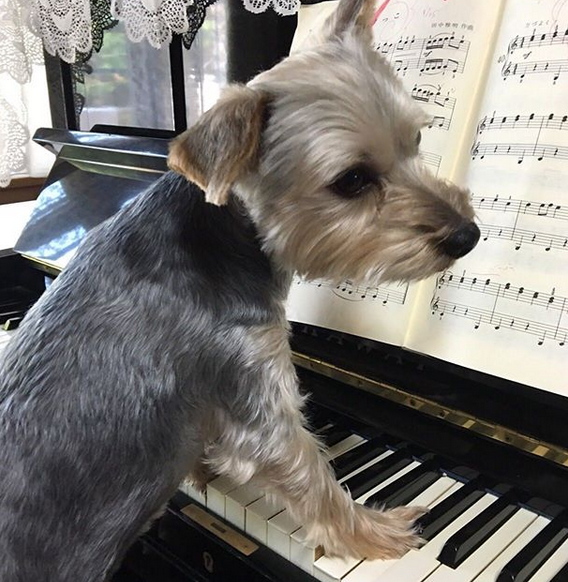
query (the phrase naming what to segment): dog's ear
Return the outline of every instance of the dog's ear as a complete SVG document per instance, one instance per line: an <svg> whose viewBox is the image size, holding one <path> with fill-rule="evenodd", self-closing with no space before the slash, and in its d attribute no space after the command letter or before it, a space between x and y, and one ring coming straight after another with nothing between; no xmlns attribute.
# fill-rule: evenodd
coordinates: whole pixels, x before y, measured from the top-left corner
<svg viewBox="0 0 568 582"><path fill-rule="evenodd" d="M225 89L219 101L199 118L196 124L174 139L170 145L168 165L171 169L182 174L205 191L207 201L217 205L224 205L228 200L230 189L236 180L254 167L257 162L263 124L268 98L266 94L241 85L232 85Z"/></svg>
<svg viewBox="0 0 568 582"><path fill-rule="evenodd" d="M324 25L324 34L327 38L334 37L341 37L351 31L355 32L366 42L371 43L372 39L372 27L376 6L376 0L340 0L338 7L335 11L328 19Z"/></svg>

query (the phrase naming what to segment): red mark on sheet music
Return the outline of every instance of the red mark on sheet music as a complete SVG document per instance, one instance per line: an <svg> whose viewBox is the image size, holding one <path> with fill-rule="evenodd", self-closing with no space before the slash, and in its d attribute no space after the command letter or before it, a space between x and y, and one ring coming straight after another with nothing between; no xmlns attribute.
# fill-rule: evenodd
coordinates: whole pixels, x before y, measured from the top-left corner
<svg viewBox="0 0 568 582"><path fill-rule="evenodd" d="M384 0L384 1L379 7L376 11L374 15L372 25L374 25L377 21L382 13L386 8L391 0Z"/></svg>

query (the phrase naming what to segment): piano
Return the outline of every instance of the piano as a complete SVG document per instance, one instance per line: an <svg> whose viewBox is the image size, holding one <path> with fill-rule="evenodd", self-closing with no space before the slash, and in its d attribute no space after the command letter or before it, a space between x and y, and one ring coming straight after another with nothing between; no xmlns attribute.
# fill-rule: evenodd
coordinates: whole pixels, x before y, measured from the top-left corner
<svg viewBox="0 0 568 582"><path fill-rule="evenodd" d="M330 557L305 542L305 530L288 515L286 508L266 498L253 482L237 488L228 478L212 479L205 492L196 491L189 483L182 483L163 516L132 546L113 582L185 582L189 581L298 582L568 582L568 402L566 398L373 341L313 326L294 324L292 340L295 361L303 390L310 394L308 412L312 427L327 445L336 476L359 503L389 505L414 504L430 508L419 524L426 545L395 561L362 561ZM86 232L128 203L166 170L167 139L146 132L145 138L94 131L88 132L40 129L34 139L57 155L30 219L14 249L0 253L0 324L7 326L0 334L0 350L16 332L19 320L66 264Z"/></svg>

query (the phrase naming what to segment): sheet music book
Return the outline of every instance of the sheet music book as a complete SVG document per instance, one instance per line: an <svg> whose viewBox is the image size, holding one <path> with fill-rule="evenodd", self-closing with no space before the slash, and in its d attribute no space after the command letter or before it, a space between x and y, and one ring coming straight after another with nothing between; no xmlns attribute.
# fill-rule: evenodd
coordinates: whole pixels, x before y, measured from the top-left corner
<svg viewBox="0 0 568 582"><path fill-rule="evenodd" d="M421 156L432 171L470 189L482 237L475 250L439 276L414 284L391 284L363 289L346 280L337 286L318 282L295 281L289 300L288 315L291 321L308 323L394 344L477 370L563 395L568 395L568 1L564 0L391 0L374 25L374 47L391 62L413 98L432 116L431 126L423 132ZM335 9L337 1L302 7L293 47L309 42L311 31Z"/></svg>

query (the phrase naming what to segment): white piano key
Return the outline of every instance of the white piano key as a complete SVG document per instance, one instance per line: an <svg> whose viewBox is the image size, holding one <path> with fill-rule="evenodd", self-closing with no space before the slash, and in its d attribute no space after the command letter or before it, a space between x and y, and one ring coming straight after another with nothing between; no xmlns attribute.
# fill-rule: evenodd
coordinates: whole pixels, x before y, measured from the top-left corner
<svg viewBox="0 0 568 582"><path fill-rule="evenodd" d="M245 510L248 505L263 497L263 493L258 487L251 483L247 483L229 492L225 497L225 519L245 532Z"/></svg>
<svg viewBox="0 0 568 582"><path fill-rule="evenodd" d="M441 565L436 559L447 540L455 533L495 501L497 497L491 494L486 494L467 510L463 513L429 542L420 549L410 551L393 565L375 579L375 582L422 582Z"/></svg>
<svg viewBox="0 0 568 582"><path fill-rule="evenodd" d="M270 499L266 495L246 507L246 518L245 522L246 528L246 532L263 544L267 544L268 526L268 520L280 513L285 509L285 505L281 501Z"/></svg>
<svg viewBox="0 0 568 582"><path fill-rule="evenodd" d="M366 441L363 437L353 434L328 449L328 454L330 458L334 458L346 452L360 444Z"/></svg>
<svg viewBox="0 0 568 582"><path fill-rule="evenodd" d="M369 461L360 467L356 469L338 481L340 483L342 483L380 461L393 454L394 450L388 449L379 454L377 457Z"/></svg>
<svg viewBox="0 0 568 582"><path fill-rule="evenodd" d="M225 505L226 495L238 487L230 477L226 476L219 476L208 483L206 489L206 501L208 509L209 509L218 515L224 518L226 514Z"/></svg>
<svg viewBox="0 0 568 582"><path fill-rule="evenodd" d="M413 461L405 467L373 488L368 491L357 499L356 501L361 504L365 503L367 499L385 487L389 485L393 482L420 465L421 463L417 461Z"/></svg>
<svg viewBox="0 0 568 582"><path fill-rule="evenodd" d="M499 574L505 565L534 538L551 521L547 518L542 516L538 516L508 547L504 549L500 555L485 568L474 580L476 582L495 582Z"/></svg>
<svg viewBox="0 0 568 582"><path fill-rule="evenodd" d="M314 564L323 554L323 548L307 541L307 528L302 527L291 534L290 539L290 561L302 569L310 574L313 574L314 568Z"/></svg>
<svg viewBox="0 0 568 582"><path fill-rule="evenodd" d="M316 562L314 572L315 577L326 582L335 582L339 581L352 582L373 582L378 575L394 564L398 560L369 560L359 561L332 559L324 557ZM411 501L410 505L429 507L433 506L443 494L457 484L456 480L443 476Z"/></svg>
<svg viewBox="0 0 568 582"><path fill-rule="evenodd" d="M205 506L206 504L206 495L202 492L195 488L191 482L187 480L185 480L180 484L179 489L193 499Z"/></svg>
<svg viewBox="0 0 568 582"><path fill-rule="evenodd" d="M314 567L314 576L323 582L334 582L340 580L359 564L362 560L354 558L348 558L330 557L324 555L315 562ZM401 477L421 464L417 461L413 461L403 469L399 471L357 499L357 503L363 504L367 498Z"/></svg>
<svg viewBox="0 0 568 582"><path fill-rule="evenodd" d="M426 507L430 508L439 503L442 499L451 494L462 486L463 484L447 476L441 476L438 480L431 485L420 494L412 500L411 505Z"/></svg>
<svg viewBox="0 0 568 582"><path fill-rule="evenodd" d="M443 564L428 578L426 582L471 582L497 557L537 518L537 514L522 508L508 520L470 556L459 566L455 570Z"/></svg>
<svg viewBox="0 0 568 582"><path fill-rule="evenodd" d="M289 511L285 510L269 520L267 526L267 546L290 561L290 551L291 537L292 533L298 530L302 526L292 516Z"/></svg>
<svg viewBox="0 0 568 582"><path fill-rule="evenodd" d="M534 574L530 581L539 582L549 582L564 566L568 561L568 540L566 540L546 561Z"/></svg>

